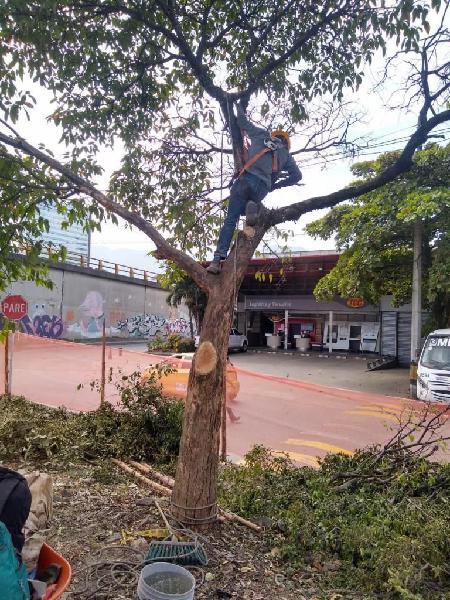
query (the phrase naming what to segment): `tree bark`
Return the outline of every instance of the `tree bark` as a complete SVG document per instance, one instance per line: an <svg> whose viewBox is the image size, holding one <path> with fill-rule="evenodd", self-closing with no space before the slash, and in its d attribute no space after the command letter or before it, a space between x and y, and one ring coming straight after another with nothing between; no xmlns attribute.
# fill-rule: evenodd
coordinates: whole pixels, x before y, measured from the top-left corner
<svg viewBox="0 0 450 600"><path fill-rule="evenodd" d="M234 295L234 287L229 278L220 277L210 292L208 302L203 320L199 347L194 357L190 374L186 401L182 436L172 499L172 512L175 518L186 525L200 527L215 521L217 512L217 480L221 418L221 410L225 392L225 370L230 328L233 315Z"/></svg>

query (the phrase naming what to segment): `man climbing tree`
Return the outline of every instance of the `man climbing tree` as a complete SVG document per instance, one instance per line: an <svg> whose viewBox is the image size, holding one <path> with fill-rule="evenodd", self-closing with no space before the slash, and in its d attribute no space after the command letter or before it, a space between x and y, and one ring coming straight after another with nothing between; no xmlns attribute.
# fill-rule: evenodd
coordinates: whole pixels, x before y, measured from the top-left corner
<svg viewBox="0 0 450 600"><path fill-rule="evenodd" d="M411 167L413 154L435 128L450 121L448 63L441 58L450 36L444 25L448 4L437 0L304 0L243 2L239 0L150 0L7 0L0 4L0 109L0 160L6 165L19 165L24 189L10 190L8 206L24 208L17 214L0 204L0 213L10 228L0 228L0 242L14 254L14 229L20 230L31 216L40 224L39 205L51 194L61 213L75 220L84 217L87 227L93 227L91 214L117 215L144 232L155 245L159 256L176 262L208 296L199 345L190 374L172 507L176 519L192 525L210 523L216 519L219 431L224 395L224 371L235 296L255 250L269 229L318 209L329 208L383 186ZM236 252L223 263L219 274L209 274L198 261L215 241L222 186L220 160L229 156L234 172L242 170L242 134L231 107L240 101L258 108L262 123L275 119L303 132L311 127L298 151L319 153L348 143L347 134L351 120L344 109L346 93L354 94L374 56L397 49L399 61L407 53L408 110L420 112L419 124L394 162L367 181L270 210L262 206L255 225L236 236ZM51 93L53 102L52 122L58 127L69 152L57 158L42 145L31 145L16 122L33 108L33 96L25 87L24 73ZM103 192L92 180L101 170L95 158L101 146L119 139L125 148L122 164ZM224 127L229 134L229 143L216 144ZM430 11L438 23L431 33Z"/></svg>
<svg viewBox="0 0 450 600"><path fill-rule="evenodd" d="M247 119L240 102L237 106L237 125L248 134L251 143L244 163L231 188L227 214L219 238L213 260L207 269L208 273L216 274L220 272L220 262L226 259L235 228L240 216L245 214L247 226L253 227L256 223L261 202L270 191L298 183L302 176L297 164L289 152L290 146L290 138L288 133L280 129L274 131L270 134L266 129L256 126ZM277 181L284 172L288 176Z"/></svg>

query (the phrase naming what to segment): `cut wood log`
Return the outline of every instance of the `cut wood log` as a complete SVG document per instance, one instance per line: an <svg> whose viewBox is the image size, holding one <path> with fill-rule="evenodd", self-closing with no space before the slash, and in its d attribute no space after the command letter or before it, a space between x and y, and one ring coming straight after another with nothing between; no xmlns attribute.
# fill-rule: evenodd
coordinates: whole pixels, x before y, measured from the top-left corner
<svg viewBox="0 0 450 600"><path fill-rule="evenodd" d="M174 479L171 477L163 474L157 471L146 463L139 463L135 461L130 460L129 463L135 468L145 474L150 475L161 483L167 487L172 488L174 484Z"/></svg>
<svg viewBox="0 0 450 600"><path fill-rule="evenodd" d="M222 509L219 509L220 514L227 520L237 522L259 533L263 530L261 527L254 523L245 519L234 513L226 511Z"/></svg>
<svg viewBox="0 0 450 600"><path fill-rule="evenodd" d="M137 479L155 491L161 494L167 496L171 496L172 490L155 482L141 474L140 472L121 461L116 459L112 459L112 462L124 471L132 475Z"/></svg>

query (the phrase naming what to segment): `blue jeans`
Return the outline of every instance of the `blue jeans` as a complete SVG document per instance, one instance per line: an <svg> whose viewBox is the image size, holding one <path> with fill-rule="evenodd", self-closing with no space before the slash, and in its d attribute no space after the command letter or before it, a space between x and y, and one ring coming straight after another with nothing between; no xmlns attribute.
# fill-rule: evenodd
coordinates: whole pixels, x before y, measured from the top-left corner
<svg viewBox="0 0 450 600"><path fill-rule="evenodd" d="M214 255L214 260L226 259L236 225L240 216L245 214L245 208L248 201L253 201L260 204L269 191L264 181L250 173L246 172L239 178L234 183L230 191L230 195L227 213L225 220L220 233L216 251Z"/></svg>

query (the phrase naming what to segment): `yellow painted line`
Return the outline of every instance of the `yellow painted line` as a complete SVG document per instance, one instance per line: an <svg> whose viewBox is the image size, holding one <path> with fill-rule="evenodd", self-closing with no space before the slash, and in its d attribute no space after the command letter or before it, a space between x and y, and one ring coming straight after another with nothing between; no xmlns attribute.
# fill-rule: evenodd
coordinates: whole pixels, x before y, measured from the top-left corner
<svg viewBox="0 0 450 600"><path fill-rule="evenodd" d="M315 440L293 439L288 439L285 443L289 445L304 446L318 448L330 453L342 453L351 456L354 454L353 451L324 442L319 441Z"/></svg>
<svg viewBox="0 0 450 600"><path fill-rule="evenodd" d="M306 464L306 465L314 467L318 467L319 463L318 459L315 457L307 454L282 450L284 451L276 451L275 454L282 455L288 455L291 460Z"/></svg>
<svg viewBox="0 0 450 600"><path fill-rule="evenodd" d="M345 414L360 416L375 417L381 419L390 420L398 423L398 418L394 415L383 412L378 412L367 410L363 410L359 410L345 411Z"/></svg>
<svg viewBox="0 0 450 600"><path fill-rule="evenodd" d="M401 406L397 406L386 403L377 403L373 404L368 404L362 405L358 408L364 407L363 408L373 408L390 411L398 413L402 412L406 409L408 409L408 405Z"/></svg>

